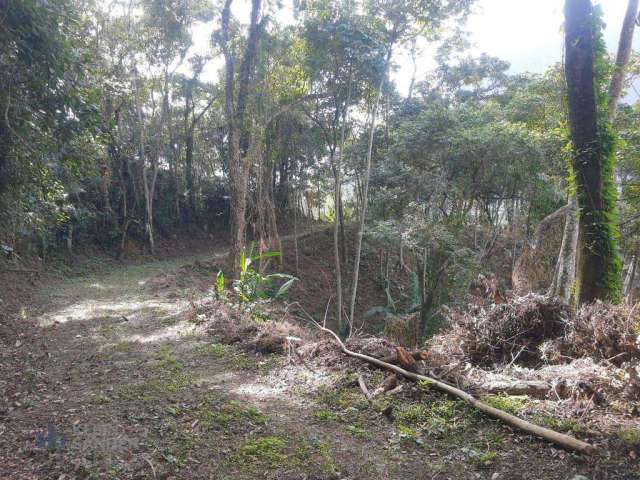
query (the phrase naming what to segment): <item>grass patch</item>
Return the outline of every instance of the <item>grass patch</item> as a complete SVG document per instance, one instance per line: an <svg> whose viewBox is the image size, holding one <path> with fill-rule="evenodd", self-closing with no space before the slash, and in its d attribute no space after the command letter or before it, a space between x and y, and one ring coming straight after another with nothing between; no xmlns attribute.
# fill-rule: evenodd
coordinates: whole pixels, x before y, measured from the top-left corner
<svg viewBox="0 0 640 480"><path fill-rule="evenodd" d="M243 405L233 400L229 400L223 397L218 397L211 393L206 396L204 401L200 406L198 410L198 418L202 426L209 428L215 428L225 430L231 430L238 427L247 426L253 427L266 425L268 418L259 409L252 405Z"/></svg>
<svg viewBox="0 0 640 480"><path fill-rule="evenodd" d="M325 409L320 409L313 412L313 416L317 419L324 422L338 421L339 420L339 416L335 413L329 410Z"/></svg>
<svg viewBox="0 0 640 480"><path fill-rule="evenodd" d="M526 398L504 395L486 395L482 397L482 401L493 407L511 414L516 414L522 411L526 406Z"/></svg>
<svg viewBox="0 0 640 480"><path fill-rule="evenodd" d="M631 428L629 429L623 429L618 432L618 437L626 444L630 446L636 446L640 445L640 429Z"/></svg>
<svg viewBox="0 0 640 480"><path fill-rule="evenodd" d="M360 391L352 388L341 388L337 389L333 388L325 388L320 391L320 401L328 407L335 410L344 410L352 408L359 410L365 410L370 406Z"/></svg>
<svg viewBox="0 0 640 480"><path fill-rule="evenodd" d="M462 409L460 403L452 400L443 400L428 404L422 403L415 403L404 405L399 405L394 412L394 419L396 424L406 428L413 429L417 428L426 430L433 434L450 433L455 431L464 429L468 426L470 418L466 410Z"/></svg>
<svg viewBox="0 0 640 480"><path fill-rule="evenodd" d="M211 357L217 359L226 357L235 353L233 347L226 345L215 343L208 343L203 345L199 345L196 350L200 354Z"/></svg>
<svg viewBox="0 0 640 480"><path fill-rule="evenodd" d="M250 440L241 447L240 455L243 459L259 463L270 468L276 468L287 463L288 456L284 453L286 444L284 440L278 437L272 436L267 436L261 438Z"/></svg>
<svg viewBox="0 0 640 480"><path fill-rule="evenodd" d="M351 435L357 438L366 438L370 436L369 432L368 432L364 429L362 425L348 425L346 428L347 432Z"/></svg>
<svg viewBox="0 0 640 480"><path fill-rule="evenodd" d="M574 419L565 418L557 419L549 415L540 414L533 417L534 423L535 423L557 431L567 433L565 432L583 433L586 429Z"/></svg>

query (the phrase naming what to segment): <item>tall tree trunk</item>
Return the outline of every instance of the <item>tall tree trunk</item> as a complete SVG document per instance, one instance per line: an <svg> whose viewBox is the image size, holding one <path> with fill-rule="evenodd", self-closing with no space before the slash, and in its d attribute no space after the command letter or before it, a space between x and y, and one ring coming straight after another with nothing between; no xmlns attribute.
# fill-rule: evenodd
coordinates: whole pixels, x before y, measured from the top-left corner
<svg viewBox="0 0 640 480"><path fill-rule="evenodd" d="M344 332L343 318L342 279L342 271L339 238L339 205L341 201L341 162L339 158L334 167L334 208L335 212L333 230L334 270L335 268L336 294L336 319L338 332L342 335ZM334 150L331 150L331 164L334 165ZM340 151L339 157L342 155Z"/></svg>
<svg viewBox="0 0 640 480"><path fill-rule="evenodd" d="M195 192L193 168L193 158L194 136L194 129L189 126L185 143L185 176L187 192L187 222L192 223L195 219L196 215L195 198Z"/></svg>
<svg viewBox="0 0 640 480"><path fill-rule="evenodd" d="M576 252L578 242L579 226L579 214L577 206L577 201L574 195L571 195L567 207L563 236L553 280L549 290L549 294L557 296L567 301L570 301L571 292L575 276Z"/></svg>
<svg viewBox="0 0 640 480"><path fill-rule="evenodd" d="M627 7L619 40L615 67L609 88L608 109L609 122L613 121L616 115L617 109L623 90L625 75L632 51L632 43L637 15L638 16L639 0L629 0Z"/></svg>
<svg viewBox="0 0 640 480"><path fill-rule="evenodd" d="M577 197L580 211L576 277L576 300L580 303L588 303L597 300L617 300L619 280L614 278L619 268L610 219L612 206L604 197L605 190L609 187L606 175L613 174L606 164L608 160L599 135L595 74L594 27L593 8L590 0L567 0L565 6L565 73L567 85L569 120L573 151L572 163L576 179Z"/></svg>
<svg viewBox="0 0 640 480"><path fill-rule="evenodd" d="M635 276L636 272L637 262L637 256L634 254L631 259L625 279L623 289L623 295L627 303L633 303L629 300L631 300L632 294L631 296Z"/></svg>
<svg viewBox="0 0 640 480"><path fill-rule="evenodd" d="M295 270L296 276L299 276L299 260L298 237L298 203L297 199L298 195L298 192L294 190L294 194L297 200L293 202L294 208L294 220L293 218L294 226L294 248L295 266Z"/></svg>
<svg viewBox="0 0 640 480"><path fill-rule="evenodd" d="M570 200L566 218L562 244L554 277L549 293L557 295L568 301L570 296L572 287L575 277L576 268L575 264L579 230L578 223L578 208L577 201L573 196ZM621 97L626 70L631 56L633 35L639 6L639 0L629 0L620 36L614 72L609 86L608 97L608 122L613 122L617 113L617 107Z"/></svg>
<svg viewBox="0 0 640 480"><path fill-rule="evenodd" d="M261 0L252 0L249 31L247 42L239 71L237 99L233 99L235 95L234 76L235 60L230 43L230 28L231 6L233 0L226 0L222 13L221 45L225 59L225 109L227 120L229 139L228 149L231 230L230 235L231 244L230 251L233 278L237 278L239 271L239 258L245 248L247 196L249 167L249 159L242 155L241 140L253 66L262 29L258 21L261 7Z"/></svg>
<svg viewBox="0 0 640 480"><path fill-rule="evenodd" d="M155 243L153 227L153 215L152 192L149 181L148 176L147 158L145 144L145 128L140 95L140 85L141 80L136 71L136 78L134 79L135 87L134 89L137 114L140 132L139 133L139 143L138 147L139 153L139 160L142 165L142 177L144 197L145 217L145 231L149 243L149 247L152 254L155 252Z"/></svg>
<svg viewBox="0 0 640 480"><path fill-rule="evenodd" d="M349 76L346 102L342 114L342 121L340 135L340 144L338 154L334 161L334 155L335 149L331 149L331 165L333 165L334 177L334 207L335 213L333 235L334 257L336 284L336 315L338 330L340 334L344 334L344 328L342 315L343 311L342 288L342 265L345 261L345 251L344 228L342 210L342 164L344 148L346 137L346 128L348 116L348 111L351 100L352 88L351 72Z"/></svg>
<svg viewBox="0 0 640 480"><path fill-rule="evenodd" d="M350 321L353 325L359 275L359 271L361 256L362 244L364 232L368 199L369 179L371 170L371 166L373 143L376 126L376 116L384 85L388 72L390 62L395 41L396 31L394 27L388 47L384 68L378 87L374 103L371 114L371 123L369 133L365 175L362 195L362 199L359 225L354 263L353 277L349 315Z"/></svg>

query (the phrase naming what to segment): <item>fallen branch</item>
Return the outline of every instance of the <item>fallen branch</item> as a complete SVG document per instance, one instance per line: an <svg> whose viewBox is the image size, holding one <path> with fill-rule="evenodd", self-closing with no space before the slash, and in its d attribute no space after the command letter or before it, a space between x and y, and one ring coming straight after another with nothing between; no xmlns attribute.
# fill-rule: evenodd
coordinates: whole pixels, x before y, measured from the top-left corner
<svg viewBox="0 0 640 480"><path fill-rule="evenodd" d="M376 398L375 397L379 395L394 389L398 386L398 379L396 374L387 377L372 393L372 397Z"/></svg>
<svg viewBox="0 0 640 480"><path fill-rule="evenodd" d="M344 354L361 360L404 376L415 381L423 381L441 391L459 398L481 411L492 417L500 420L511 426L547 440L566 449L586 454L594 454L596 450L594 446L570 436L536 425L503 411L486 404L480 401L468 393L455 387L430 377L410 372L402 368L370 356L351 351L333 331L322 326L314 321L316 325L320 330L330 334L336 341Z"/></svg>
<svg viewBox="0 0 640 480"><path fill-rule="evenodd" d="M372 402L372 395L369 391L367 387L364 379L362 375L358 375L358 384L360 388L367 400L371 405Z"/></svg>

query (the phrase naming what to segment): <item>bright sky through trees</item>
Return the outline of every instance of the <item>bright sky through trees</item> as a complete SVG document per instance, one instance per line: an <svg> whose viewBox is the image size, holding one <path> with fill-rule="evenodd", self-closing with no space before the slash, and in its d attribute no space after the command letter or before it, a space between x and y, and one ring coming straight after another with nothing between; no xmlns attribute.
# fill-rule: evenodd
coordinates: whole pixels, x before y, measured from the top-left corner
<svg viewBox="0 0 640 480"><path fill-rule="evenodd" d="M512 73L527 71L541 73L549 66L562 59L562 42L563 2L556 0L479 0L468 20L467 28L473 46L472 53L477 54L484 52L510 62ZM605 36L610 52L615 51L627 0L603 0L599 2L603 9L606 26ZM393 77L401 93L405 93L411 80L412 64L407 51L398 53L395 57L397 69ZM194 52L205 54L210 51L209 40L218 18L213 23L199 24L194 30ZM423 50L417 59L417 73L416 80L421 80L426 72L434 68L435 64L432 51ZM241 20L248 19L249 2L243 1L234 2L234 14ZM211 61L205 70L204 79L216 79L222 65L221 61ZM287 1L277 15L278 22L287 23L292 20L292 3ZM637 36L633 44L637 48L640 44L640 40Z"/></svg>

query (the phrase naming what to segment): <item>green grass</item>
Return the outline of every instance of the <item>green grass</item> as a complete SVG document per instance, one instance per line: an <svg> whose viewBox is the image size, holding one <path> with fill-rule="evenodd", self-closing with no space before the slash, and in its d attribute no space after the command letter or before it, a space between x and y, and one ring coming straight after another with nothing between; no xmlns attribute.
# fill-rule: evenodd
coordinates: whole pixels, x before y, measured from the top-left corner
<svg viewBox="0 0 640 480"><path fill-rule="evenodd" d="M451 400L444 399L428 403L415 403L399 405L394 409L394 420L397 425L411 429L425 430L434 435L444 434L448 434L466 429L469 425L471 418L466 409L458 402Z"/></svg>
<svg viewBox="0 0 640 480"><path fill-rule="evenodd" d="M288 458L285 452L286 442L281 438L273 436L266 436L261 438L249 440L241 447L240 454L243 459L259 463L270 468L276 468L285 464Z"/></svg>
<svg viewBox="0 0 640 480"><path fill-rule="evenodd" d="M339 416L335 413L329 410L325 409L320 409L313 412L313 416L317 419L324 422L336 421L339 420Z"/></svg>
<svg viewBox="0 0 640 480"><path fill-rule="evenodd" d="M234 400L230 400L212 393L208 393L205 397L203 402L199 405L197 415L202 426L206 428L212 428L229 432L230 431L239 428L252 428L266 425L268 419L258 408L253 405L243 405Z"/></svg>
<svg viewBox="0 0 640 480"><path fill-rule="evenodd" d="M215 343L209 343L202 345L197 346L197 352L203 355L218 359L223 358L227 356L235 354L235 350L231 346Z"/></svg>
<svg viewBox="0 0 640 480"><path fill-rule="evenodd" d="M482 397L482 401L493 407L514 415L522 411L526 406L526 398L504 395L486 395Z"/></svg>
<svg viewBox="0 0 640 480"><path fill-rule="evenodd" d="M628 429L623 429L618 432L618 437L625 443L630 446L636 446L640 445L640 429L634 428Z"/></svg>

